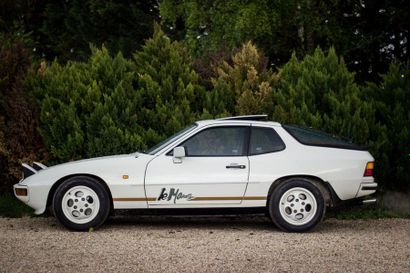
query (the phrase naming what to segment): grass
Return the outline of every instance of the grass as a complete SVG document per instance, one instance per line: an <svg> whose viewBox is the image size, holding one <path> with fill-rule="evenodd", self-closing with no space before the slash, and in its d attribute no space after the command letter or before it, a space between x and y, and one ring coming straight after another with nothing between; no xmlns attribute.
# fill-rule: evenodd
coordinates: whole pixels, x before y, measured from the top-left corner
<svg viewBox="0 0 410 273"><path fill-rule="evenodd" d="M33 209L32 209L17 199L16 197L9 193L1 193L0 196L0 217L18 218L24 216L33 216Z"/></svg>
<svg viewBox="0 0 410 273"><path fill-rule="evenodd" d="M401 213L381 206L382 205L345 205L328 210L326 214L326 218L334 218L342 220L351 220L364 219L362 220L371 219L394 218L410 218L410 214Z"/></svg>

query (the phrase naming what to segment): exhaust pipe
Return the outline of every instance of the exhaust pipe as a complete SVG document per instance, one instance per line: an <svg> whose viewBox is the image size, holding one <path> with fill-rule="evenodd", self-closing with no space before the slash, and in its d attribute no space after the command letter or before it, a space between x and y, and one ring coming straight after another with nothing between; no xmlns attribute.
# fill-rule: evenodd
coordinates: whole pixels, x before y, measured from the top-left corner
<svg viewBox="0 0 410 273"><path fill-rule="evenodd" d="M376 203L377 199L375 198L371 199L367 199L362 201L362 204L365 204L363 205L368 204L372 204Z"/></svg>

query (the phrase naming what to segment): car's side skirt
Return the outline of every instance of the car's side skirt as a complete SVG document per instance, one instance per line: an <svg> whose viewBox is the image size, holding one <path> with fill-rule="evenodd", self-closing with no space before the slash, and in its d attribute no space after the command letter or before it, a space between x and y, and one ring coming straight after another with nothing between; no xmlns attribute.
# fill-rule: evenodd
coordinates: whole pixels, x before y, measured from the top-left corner
<svg viewBox="0 0 410 273"><path fill-rule="evenodd" d="M258 207L223 207L201 208L161 208L139 209L132 209L134 210L122 209L116 210L115 215L120 215L124 212L128 215L186 215L226 215L249 214L263 214L267 211L265 206L260 206Z"/></svg>
<svg viewBox="0 0 410 273"><path fill-rule="evenodd" d="M203 196L199 197L195 197L190 200L189 203L179 204L176 201L175 203L171 201L160 204L155 204L147 205L149 201L155 201L158 199L155 197L131 197L113 198L114 209L130 209L157 208L161 207L166 208L182 208L217 207L258 207L265 206L267 198L266 196ZM225 203L226 201L236 200L241 201L239 204ZM202 202L206 202L205 204Z"/></svg>

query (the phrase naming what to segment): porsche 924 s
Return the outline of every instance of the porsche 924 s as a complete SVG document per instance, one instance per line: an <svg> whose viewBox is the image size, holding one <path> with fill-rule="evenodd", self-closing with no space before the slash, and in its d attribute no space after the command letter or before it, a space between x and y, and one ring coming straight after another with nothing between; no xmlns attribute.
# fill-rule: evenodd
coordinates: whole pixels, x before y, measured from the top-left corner
<svg viewBox="0 0 410 273"><path fill-rule="evenodd" d="M23 179L13 187L17 198L34 209L35 214L42 214L50 207L61 224L72 230L86 230L99 227L115 209L205 209L209 210L229 208L252 208L264 210L275 225L283 230L297 232L311 230L323 219L327 207L333 206L341 201L364 197L374 193L377 187L373 175L374 159L367 149L316 130L266 121L264 114L198 121L147 151L76 161L49 167L39 163L23 164Z"/></svg>

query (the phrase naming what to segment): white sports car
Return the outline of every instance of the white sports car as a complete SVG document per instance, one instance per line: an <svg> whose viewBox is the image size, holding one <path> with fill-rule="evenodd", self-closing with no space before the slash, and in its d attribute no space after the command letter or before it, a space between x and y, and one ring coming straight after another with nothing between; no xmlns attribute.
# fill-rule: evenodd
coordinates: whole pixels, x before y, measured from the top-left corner
<svg viewBox="0 0 410 273"><path fill-rule="evenodd" d="M228 209L238 211L242 208L264 210L276 226L284 230L298 232L310 230L322 220L327 206L333 206L341 201L367 196L375 192L377 187L373 177L374 159L366 149L315 130L265 121L266 115L257 115L199 121L143 153L136 153L82 160L49 167L35 161L32 166L23 163L23 179L13 187L16 197L35 210L35 214L42 214L49 206L59 221L68 228L74 230L86 230L100 226L114 209L205 209L210 211ZM376 199L365 200L372 203Z"/></svg>

